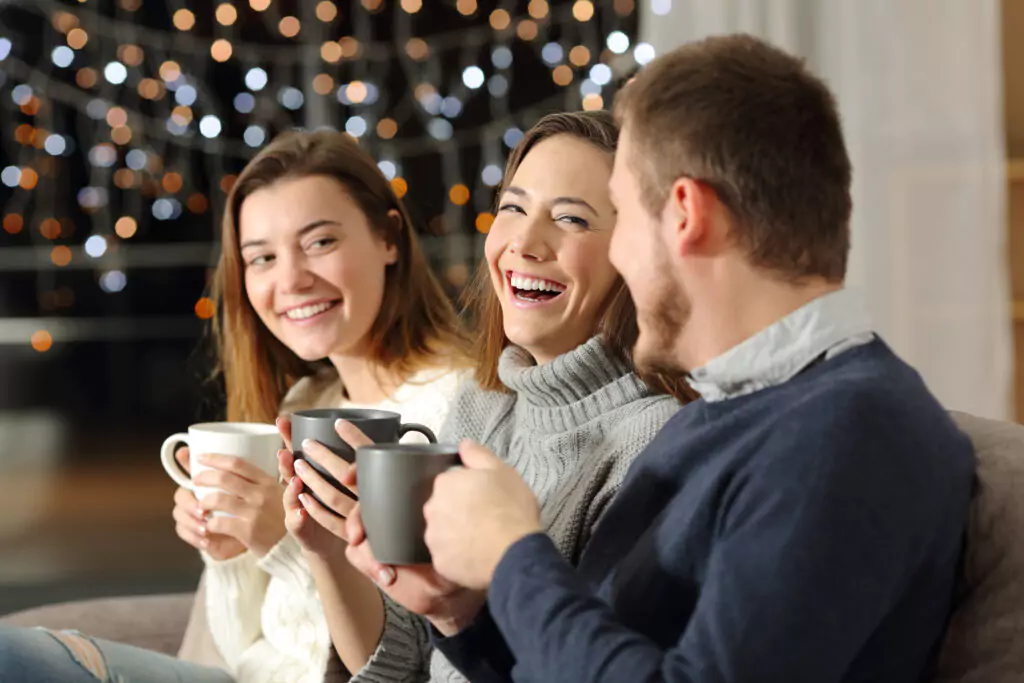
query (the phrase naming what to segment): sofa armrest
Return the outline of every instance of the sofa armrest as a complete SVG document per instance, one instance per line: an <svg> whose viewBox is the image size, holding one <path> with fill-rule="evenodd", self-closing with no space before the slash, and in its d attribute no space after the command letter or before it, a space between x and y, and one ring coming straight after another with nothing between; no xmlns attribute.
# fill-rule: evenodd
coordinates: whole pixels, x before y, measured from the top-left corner
<svg viewBox="0 0 1024 683"><path fill-rule="evenodd" d="M132 645L174 656L181 644L193 601L193 593L183 594L119 597L86 600L42 606L0 617L0 624L27 627L41 626L52 629L73 629L98 638Z"/></svg>

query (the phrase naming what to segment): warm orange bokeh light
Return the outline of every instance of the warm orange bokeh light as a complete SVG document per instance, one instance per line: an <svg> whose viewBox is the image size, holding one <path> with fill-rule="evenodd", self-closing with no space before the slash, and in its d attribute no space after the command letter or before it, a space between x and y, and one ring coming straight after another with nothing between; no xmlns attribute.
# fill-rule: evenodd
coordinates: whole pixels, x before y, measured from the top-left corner
<svg viewBox="0 0 1024 683"><path fill-rule="evenodd" d="M325 96L331 93L334 87L334 80L329 74L321 73L313 78L313 87L314 91L321 95Z"/></svg>
<svg viewBox="0 0 1024 683"><path fill-rule="evenodd" d="M51 252L51 261L60 268L66 266L72 261L72 253L69 247L62 245L60 245L53 248Z"/></svg>
<svg viewBox="0 0 1024 683"><path fill-rule="evenodd" d="M174 172L168 172L163 177L161 184L165 191L172 194L180 191L183 185L183 180L181 174Z"/></svg>
<svg viewBox="0 0 1024 683"><path fill-rule="evenodd" d="M635 0L614 0L614 9L616 13L622 16L627 16L635 11Z"/></svg>
<svg viewBox="0 0 1024 683"><path fill-rule="evenodd" d="M140 46L132 44L120 45L117 51L118 59L123 62L128 66L138 66L144 61L144 52Z"/></svg>
<svg viewBox="0 0 1024 683"><path fill-rule="evenodd" d="M566 65L560 65L553 70L552 75L553 80L557 85L564 86L569 85L573 79L573 74L571 68Z"/></svg>
<svg viewBox="0 0 1024 683"><path fill-rule="evenodd" d="M330 63L336 63L342 59L342 47L335 41L327 41L322 44L320 53L323 60Z"/></svg>
<svg viewBox="0 0 1024 683"><path fill-rule="evenodd" d="M530 0L528 7L528 12L532 18L539 20L545 18L549 12L549 6L547 0Z"/></svg>
<svg viewBox="0 0 1024 683"><path fill-rule="evenodd" d="M29 190L34 189L38 182L38 173L33 169L25 167L27 168L22 168L19 185L22 189Z"/></svg>
<svg viewBox="0 0 1024 683"><path fill-rule="evenodd" d="M382 139L392 139L397 133L398 127L396 122L390 118L384 118L379 121L377 125L377 135Z"/></svg>
<svg viewBox="0 0 1024 683"><path fill-rule="evenodd" d="M330 0L323 0L316 5L316 15L319 20L325 23L328 23L334 21L338 14L337 6Z"/></svg>
<svg viewBox="0 0 1024 683"><path fill-rule="evenodd" d="M86 67L78 70L76 73L76 84L83 89L89 89L96 85L98 74L94 69Z"/></svg>
<svg viewBox="0 0 1024 683"><path fill-rule="evenodd" d="M350 36L345 36L338 41L341 48L343 57L351 59L359 55L360 45L358 40Z"/></svg>
<svg viewBox="0 0 1024 683"><path fill-rule="evenodd" d="M461 184L457 184L450 189L449 194L449 198L451 202L459 206L465 205L469 201L471 194L469 188L465 185Z"/></svg>
<svg viewBox="0 0 1024 683"><path fill-rule="evenodd" d="M159 73L162 79L167 82L172 82L178 79L181 74L181 67L176 61L164 61L159 68Z"/></svg>
<svg viewBox="0 0 1024 683"><path fill-rule="evenodd" d="M111 134L111 139L115 144L123 146L129 143L132 138L132 132L130 127L126 126L119 126L112 129Z"/></svg>
<svg viewBox="0 0 1024 683"><path fill-rule="evenodd" d="M604 105L602 95L592 93L583 97L582 104L584 110L589 111L599 110L603 108Z"/></svg>
<svg viewBox="0 0 1024 683"><path fill-rule="evenodd" d="M39 228L41 234L45 239L52 240L57 239L61 233L61 227L59 221L53 218L48 218L41 222Z"/></svg>
<svg viewBox="0 0 1024 683"><path fill-rule="evenodd" d="M465 16L469 16L475 13L478 8L477 0L457 0L456 7L461 14Z"/></svg>
<svg viewBox="0 0 1024 683"><path fill-rule="evenodd" d="M588 64L591 58L590 50L585 46L581 45L577 45L570 50L569 57L569 61L577 67L582 67Z"/></svg>
<svg viewBox="0 0 1024 683"><path fill-rule="evenodd" d="M494 221L494 216L489 213L481 213L476 217L475 224L476 230L486 235L489 231Z"/></svg>
<svg viewBox="0 0 1024 683"><path fill-rule="evenodd" d="M29 124L20 124L15 131L15 140L22 145L29 145L33 143L35 129Z"/></svg>
<svg viewBox="0 0 1024 683"><path fill-rule="evenodd" d="M212 318L214 316L216 309L214 302L209 297L201 297L196 303L194 309L196 316L205 320Z"/></svg>
<svg viewBox="0 0 1024 683"><path fill-rule="evenodd" d="M2 224L5 231L10 234L17 234L22 231L24 224L23 217L19 214L9 214L4 216Z"/></svg>
<svg viewBox="0 0 1024 683"><path fill-rule="evenodd" d="M572 12L575 19L581 22L586 22L593 18L595 10L591 0L577 0L573 6Z"/></svg>
<svg viewBox="0 0 1024 683"><path fill-rule="evenodd" d="M528 41L532 41L537 37L539 29L535 21L529 20L522 20L517 27L517 35L521 40Z"/></svg>
<svg viewBox="0 0 1024 683"><path fill-rule="evenodd" d="M405 49L408 56L412 59L417 61L421 61L425 59L429 56L429 45L421 38L415 37L410 39L406 42Z"/></svg>
<svg viewBox="0 0 1024 683"><path fill-rule="evenodd" d="M52 346L53 340L51 334L45 330L38 330L32 334L30 340L32 348L38 352L43 353L49 350Z"/></svg>
<svg viewBox="0 0 1024 683"><path fill-rule="evenodd" d="M233 48L231 43L225 39L218 39L211 45L210 52L212 58L218 62L225 62L229 60L233 53Z"/></svg>
<svg viewBox="0 0 1024 683"><path fill-rule="evenodd" d="M134 218L127 216L122 216L115 224L115 233L123 239L128 239L135 235L137 231L137 224Z"/></svg>
<svg viewBox="0 0 1024 683"><path fill-rule="evenodd" d="M420 11L423 5L422 0L401 0L400 5L404 11L410 14L414 14Z"/></svg>
<svg viewBox="0 0 1024 683"><path fill-rule="evenodd" d="M123 126L127 124L128 120L128 116L126 110L120 107L113 107L108 110L106 117L106 121L109 126L114 127Z"/></svg>
<svg viewBox="0 0 1024 683"><path fill-rule="evenodd" d="M396 177L390 181L392 187L397 197L400 198L404 197L408 190L408 184L402 177Z"/></svg>
<svg viewBox="0 0 1024 683"><path fill-rule="evenodd" d="M176 28L182 31L189 31L195 26L195 15L190 11L186 9L178 9L173 16L173 22Z"/></svg>
<svg viewBox="0 0 1024 683"><path fill-rule="evenodd" d="M502 9L496 9L491 14L489 20L491 27L495 30L504 30L511 24L511 17L507 11Z"/></svg>
<svg viewBox="0 0 1024 683"><path fill-rule="evenodd" d="M217 8L215 12L215 17L218 23L225 26L233 25L236 22L238 15L237 11L234 6L228 3L222 3Z"/></svg>
<svg viewBox="0 0 1024 683"><path fill-rule="evenodd" d="M279 23L279 31L284 37L293 38L299 34L301 27L299 19L293 16L285 16Z"/></svg>
<svg viewBox="0 0 1024 683"><path fill-rule="evenodd" d="M208 202L205 196L200 193L192 193L187 200L187 207L190 212L197 214L204 213L208 207Z"/></svg>
<svg viewBox="0 0 1024 683"><path fill-rule="evenodd" d="M237 180L237 175L230 174L222 177L220 184L220 188L225 194L229 193L233 186Z"/></svg>
<svg viewBox="0 0 1024 683"><path fill-rule="evenodd" d="M262 12L269 8L270 4L270 0L249 0L250 7L254 10Z"/></svg>
<svg viewBox="0 0 1024 683"><path fill-rule="evenodd" d="M87 32L80 28L75 28L68 32L66 39L68 46L76 50L82 49L87 43L89 38Z"/></svg>

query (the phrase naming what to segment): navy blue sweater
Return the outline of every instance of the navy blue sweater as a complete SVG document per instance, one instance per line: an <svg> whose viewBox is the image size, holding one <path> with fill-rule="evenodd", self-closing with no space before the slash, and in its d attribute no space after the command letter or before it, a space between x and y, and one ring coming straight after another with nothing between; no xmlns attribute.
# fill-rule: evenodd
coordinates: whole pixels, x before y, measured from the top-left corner
<svg viewBox="0 0 1024 683"><path fill-rule="evenodd" d="M545 535L529 536L511 547L499 564L489 593L488 608L467 631L434 643L472 680L746 683L918 683L931 665L949 614L972 488L974 451L915 373L878 340L813 366L783 385L722 402L689 404L672 419L637 461L595 532L577 570L568 565Z"/></svg>

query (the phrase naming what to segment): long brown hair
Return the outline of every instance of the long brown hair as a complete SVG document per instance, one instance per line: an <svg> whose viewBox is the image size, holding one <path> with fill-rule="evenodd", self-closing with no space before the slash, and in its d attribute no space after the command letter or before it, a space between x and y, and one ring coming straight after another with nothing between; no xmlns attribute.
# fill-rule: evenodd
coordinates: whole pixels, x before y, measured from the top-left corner
<svg viewBox="0 0 1024 683"><path fill-rule="evenodd" d="M463 296L463 301L470 316L475 333L472 342L472 355L475 361L475 379L482 388L497 391L510 391L498 377L499 358L510 342L505 334L501 304L492 284L488 264L484 259ZM526 155L541 141L559 135L569 135L585 141L611 157L617 149L618 128L611 114L605 111L579 111L547 114L527 132L508 157L502 182L496 195L495 207ZM632 351L639 335L635 305L623 280L618 276L610 294L598 327L608 351L615 357L632 365ZM697 396L682 377L670 377L658 374L640 374L645 381L656 393L668 393L685 402Z"/></svg>
<svg viewBox="0 0 1024 683"><path fill-rule="evenodd" d="M239 245L239 213L244 200L254 192L282 180L314 176L331 177L343 185L367 218L372 230L398 250L397 262L387 267L382 305L369 334L368 348L373 363L404 380L416 371L434 365L459 365L464 362L466 345L455 310L430 268L418 242L409 213L371 157L346 134L332 131L288 132L277 137L247 165L230 191L222 224L222 250L212 286L212 296L216 305L213 328L227 396L227 420L272 422L288 389L301 377L312 374L325 363L312 363L302 360L275 337L260 320L245 294L243 265ZM393 209L401 215L400 227L388 214Z"/></svg>

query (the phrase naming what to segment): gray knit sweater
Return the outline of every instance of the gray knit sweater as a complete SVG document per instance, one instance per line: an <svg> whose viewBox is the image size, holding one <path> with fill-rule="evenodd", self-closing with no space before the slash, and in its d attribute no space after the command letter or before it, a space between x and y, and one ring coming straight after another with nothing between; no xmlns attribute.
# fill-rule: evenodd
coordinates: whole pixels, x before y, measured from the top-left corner
<svg viewBox="0 0 1024 683"><path fill-rule="evenodd" d="M520 347L507 347L499 362L499 378L513 393L486 392L473 382L466 382L457 393L439 440L452 443L468 437L484 444L520 472L541 503L542 522L564 557L576 564L599 518L618 489L633 459L645 448L666 421L678 410L679 404L670 397L653 396L627 365L611 358L599 337L541 367ZM357 682L389 683L413 681L460 682L466 681L429 642L425 621L386 599L386 621L382 640L367 666L351 679Z"/></svg>

